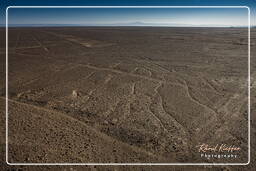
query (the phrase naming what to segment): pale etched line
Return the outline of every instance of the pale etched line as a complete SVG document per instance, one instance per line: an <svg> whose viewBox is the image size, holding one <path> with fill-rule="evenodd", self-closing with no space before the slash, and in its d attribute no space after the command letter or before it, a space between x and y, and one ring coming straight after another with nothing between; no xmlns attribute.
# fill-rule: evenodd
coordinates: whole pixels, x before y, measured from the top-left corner
<svg viewBox="0 0 256 171"><path fill-rule="evenodd" d="M32 54L27 54L16 52L11 52L8 54L15 54L25 56L30 56L34 57L36 56L40 56L42 55Z"/></svg>
<svg viewBox="0 0 256 171"><path fill-rule="evenodd" d="M37 46L32 46L20 47L14 48L18 50L30 49L42 47L39 45L35 45Z"/></svg>
<svg viewBox="0 0 256 171"><path fill-rule="evenodd" d="M150 114L158 121L160 125L163 129L165 132L169 132L166 128L163 123L160 119L161 118L157 117L151 109L149 106L150 112ZM155 98L158 93L158 91L157 91L159 87L163 86L162 85L162 82L158 82L160 83L154 88L155 93L154 96L155 96Z"/></svg>
<svg viewBox="0 0 256 171"><path fill-rule="evenodd" d="M171 70L173 71L171 71L156 63L148 61L149 60L142 60L148 63L152 64L165 71L169 73L172 73L181 74L179 73L174 69ZM209 90L205 89L203 89L204 91L213 92L217 93L219 95L223 95L220 93L214 88L214 91ZM163 78L166 82L168 85L168 82L167 82L164 77ZM181 83L180 86L184 87L186 86L183 86ZM195 88L197 87L194 86L190 86ZM182 79L184 80L183 77Z"/></svg>
<svg viewBox="0 0 256 171"><path fill-rule="evenodd" d="M42 45L38 45L34 46L28 46L18 47L14 49L20 50L31 49L40 48L41 46ZM50 43L52 44L47 44L47 46L55 46L58 44Z"/></svg>
<svg viewBox="0 0 256 171"><path fill-rule="evenodd" d="M57 37L62 39L72 45L77 44L76 42L71 41L64 37L67 37L67 35L62 35L47 31L41 31L48 34L53 35Z"/></svg>
<svg viewBox="0 0 256 171"><path fill-rule="evenodd" d="M202 107L207 109L211 111L215 114L217 115L217 112L208 106L202 103L193 97L190 93L188 85L186 80L184 80L186 87L186 91L189 98L194 102L200 106L202 106Z"/></svg>
<svg viewBox="0 0 256 171"><path fill-rule="evenodd" d="M43 111L49 114L51 113L56 114L57 114L60 116L75 122L84 126L94 132L103 137L101 138L107 139L113 141L113 140L119 142L119 143L128 147L129 147L137 152L141 152L150 156L164 159L165 158L161 156L154 153L152 153L136 146L133 146L129 144L112 137L107 135L100 131L92 127L91 127L85 123L81 121L80 120L60 112L55 110L50 110L52 109L45 108L30 104L20 102L15 100L9 99L7 100L10 102L15 103L17 104L26 106L30 108L32 107L32 108ZM2 100L6 100L6 98L4 97L0 97ZM32 112L31 114L37 115L36 114Z"/></svg>
<svg viewBox="0 0 256 171"><path fill-rule="evenodd" d="M86 64L76 64L79 65L84 66L89 68L92 69L103 71L109 71L114 73L127 75L131 76L145 79L151 81L158 82L162 82L163 80L155 78L142 75L135 74L126 72L119 70L112 69L110 68L98 67ZM183 85L176 83L165 82L167 83L166 84L176 85L178 86L182 86L183 88Z"/></svg>
<svg viewBox="0 0 256 171"><path fill-rule="evenodd" d="M205 83L217 94L219 95L223 95L211 84L213 83L209 83L211 82L207 79L205 78L204 77L201 73L200 76L200 77L204 82Z"/></svg>
<svg viewBox="0 0 256 171"><path fill-rule="evenodd" d="M120 65L121 63L122 62L117 62L119 63L116 63L111 66L110 67L110 68L114 68Z"/></svg>
<svg viewBox="0 0 256 171"><path fill-rule="evenodd" d="M143 67L145 66L141 67L140 68L146 72L146 74L147 72L150 78L152 76L152 72L148 69L146 68L148 67Z"/></svg>
<svg viewBox="0 0 256 171"><path fill-rule="evenodd" d="M109 73L105 79L104 84L107 84L113 77L114 76L110 74Z"/></svg>
<svg viewBox="0 0 256 171"><path fill-rule="evenodd" d="M156 67L157 67L158 70L151 68L150 68L146 66L143 67L148 68L148 70L152 69L153 70L159 72L160 69L162 72L169 72L170 74L170 71L164 68L160 65L150 61L151 60L145 60L149 58L147 58L145 59L132 59L132 60L140 62L139 63L143 62L144 63L145 62Z"/></svg>
<svg viewBox="0 0 256 171"><path fill-rule="evenodd" d="M79 63L70 62L67 64L70 64L82 66L92 69L100 71L107 71L112 72L118 74L128 75L130 76L144 79L155 82L162 82L163 80L161 79L150 77L142 75L140 75L132 73L126 72L119 70L111 68L99 67L87 64L83 64ZM184 87L184 85L177 83L166 82L166 84L175 85L177 86ZM66 62L65 60L57 59L58 61L62 61Z"/></svg>
<svg viewBox="0 0 256 171"><path fill-rule="evenodd" d="M135 83L132 83L131 89L131 93L132 95L135 94L135 84L137 83L133 82Z"/></svg>
<svg viewBox="0 0 256 171"><path fill-rule="evenodd" d="M162 83L155 89L159 97L159 100L160 106L164 113L168 114L175 122L176 124L180 126L183 130L185 132L189 132L183 125L178 122L176 118L175 118L168 112L167 111L164 106L163 103L163 99L159 92L160 87L163 86L163 83Z"/></svg>
<svg viewBox="0 0 256 171"><path fill-rule="evenodd" d="M28 85L40 79L37 78L33 78L35 79L32 79L21 85L24 86Z"/></svg>
<svg viewBox="0 0 256 171"><path fill-rule="evenodd" d="M41 79L39 78L42 77L41 75L40 77L34 78L30 80L29 79L26 83L20 84L23 86L25 86L35 82ZM79 66L72 66L70 67L62 70L56 71L55 72L55 73L67 71L75 68ZM46 87L46 88L50 89L49 88L55 87L55 85L50 86ZM87 76L89 77L95 72L93 72ZM43 76L49 78L48 77L48 75L44 74ZM85 78L86 80L87 78L87 77Z"/></svg>
<svg viewBox="0 0 256 171"><path fill-rule="evenodd" d="M216 118L218 115L218 114L215 110L204 104L199 101L193 97L190 93L188 84L186 80L182 77L179 77L183 80L185 87L186 91L189 98L194 102L200 106L202 106L202 107L207 109L211 111L215 114ZM180 73L176 73L179 74L180 76Z"/></svg>
<svg viewBox="0 0 256 171"><path fill-rule="evenodd" d="M94 92L98 89L102 87L108 83L113 77L114 76L109 74L105 79L102 85L97 86L93 89L89 91L87 100L86 101L90 100L91 97Z"/></svg>
<svg viewBox="0 0 256 171"><path fill-rule="evenodd" d="M49 52L49 51L38 39L34 36L32 36L33 38L40 46L41 47L47 52Z"/></svg>
<svg viewBox="0 0 256 171"><path fill-rule="evenodd" d="M152 73L149 68L147 69L145 68L146 71L148 71L150 78L152 75Z"/></svg>
<svg viewBox="0 0 256 171"><path fill-rule="evenodd" d="M148 70L150 73L150 77L152 77L153 73L152 75L152 70L155 71L156 71L156 70L147 66L144 66L144 68Z"/></svg>
<svg viewBox="0 0 256 171"><path fill-rule="evenodd" d="M247 97L244 97L247 95L243 95L235 94L231 96L224 105L220 107L220 110L225 112L224 116L228 116L227 115L229 112L228 108L232 101L233 100L238 100L240 103L235 106L236 109L233 111L235 111L233 115L238 114L240 113L238 112L240 112L242 108L244 103L247 103Z"/></svg>
<svg viewBox="0 0 256 171"><path fill-rule="evenodd" d="M143 70L148 73L149 77L153 76L152 75L152 72L150 70L143 66L144 67L137 67L133 70L130 72L134 74L135 73L140 69Z"/></svg>
<svg viewBox="0 0 256 171"><path fill-rule="evenodd" d="M124 112L120 119L121 120L125 121L127 117L127 116L131 114L131 106L135 96L135 83L132 83L131 90L129 97L128 96L126 102L128 103L125 103L125 107L127 107L128 112ZM120 101L121 103L121 100Z"/></svg>
<svg viewBox="0 0 256 171"><path fill-rule="evenodd" d="M87 42L83 43L82 43L78 40L77 39L77 38L71 35L70 36L66 35L57 34L52 32L42 31L44 32L55 36L63 39L68 42L72 44L77 44L75 45L79 44L79 45L87 48L91 48L92 46L91 44Z"/></svg>
<svg viewBox="0 0 256 171"><path fill-rule="evenodd" d="M169 132L165 127L161 120L150 110L151 117L152 115L154 119L155 118L158 122L165 132Z"/></svg>
<svg viewBox="0 0 256 171"><path fill-rule="evenodd" d="M114 104L112 107L111 107L105 112L104 113L105 116L108 116L116 110L118 106L121 101L119 98Z"/></svg>
<svg viewBox="0 0 256 171"><path fill-rule="evenodd" d="M135 68L135 69L130 72L132 73L136 73L138 69L138 67Z"/></svg>

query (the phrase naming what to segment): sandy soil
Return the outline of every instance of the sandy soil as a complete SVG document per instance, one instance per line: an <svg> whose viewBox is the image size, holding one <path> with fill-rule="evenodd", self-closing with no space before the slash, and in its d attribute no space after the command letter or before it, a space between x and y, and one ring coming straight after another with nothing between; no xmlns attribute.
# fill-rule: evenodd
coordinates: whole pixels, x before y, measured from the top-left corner
<svg viewBox="0 0 256 171"><path fill-rule="evenodd" d="M134 27L112 28L94 28L29 28L10 29L9 34L9 116L8 120L9 126L9 162L15 163L68 162L72 163L123 162L137 163L142 162L195 162L247 162L248 132L248 115L247 70L248 60L247 31L243 29L221 28L138 28ZM203 143L211 145L221 144L234 145L242 149L236 153L238 158L228 159L202 158L196 146ZM0 87L1 121L4 126L5 112L5 54L4 50L5 44L1 40L1 65L3 69L0 73L1 83ZM252 59L251 68L252 81L251 86L252 95L251 104L255 107L255 63ZM181 170L192 169L205 170L210 168L214 170L236 170L236 167L228 166L224 167L186 167L176 168ZM144 167L128 167L132 170L155 169ZM252 54L255 53L255 41L252 36ZM5 141L1 139L1 151L4 152ZM126 169L123 167L104 167L104 169ZM252 137L255 137L255 126L252 126ZM241 168L252 169L256 164ZM1 128L1 135L4 136L5 129ZM71 169L84 169L80 166ZM167 169L163 166L156 170ZM99 168L89 166L93 170ZM28 167L20 167L24 169L32 169ZM253 29L252 35L256 35Z"/></svg>

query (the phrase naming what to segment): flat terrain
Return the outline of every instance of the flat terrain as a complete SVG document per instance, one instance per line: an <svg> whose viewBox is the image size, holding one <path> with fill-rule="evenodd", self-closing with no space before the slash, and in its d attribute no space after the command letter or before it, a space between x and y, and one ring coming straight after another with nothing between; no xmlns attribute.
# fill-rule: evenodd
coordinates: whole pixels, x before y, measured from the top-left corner
<svg viewBox="0 0 256 171"><path fill-rule="evenodd" d="M9 162L29 163L54 162L87 163L130 162L160 162L164 163L173 162L247 162L248 136L248 34L247 29L223 28L166 28L122 27L71 27L67 28L10 28L9 33L8 66L9 119ZM236 153L239 158L209 159L201 157L196 146L203 143L211 145L221 144L234 145L242 149ZM5 99L5 80L2 79L0 87L1 92L1 105ZM252 93L256 87L254 80L256 72L252 72ZM1 58L5 57L3 40L0 45L1 49ZM0 77L5 79L5 70L1 70ZM1 60L1 67L5 68L5 61ZM0 109L5 109L3 104Z"/></svg>

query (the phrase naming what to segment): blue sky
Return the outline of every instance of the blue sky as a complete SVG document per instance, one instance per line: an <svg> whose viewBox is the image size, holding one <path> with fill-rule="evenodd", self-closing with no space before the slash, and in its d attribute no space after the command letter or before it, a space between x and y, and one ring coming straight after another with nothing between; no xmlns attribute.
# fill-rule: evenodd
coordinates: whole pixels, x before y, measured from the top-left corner
<svg viewBox="0 0 256 171"><path fill-rule="evenodd" d="M18 24L25 25L39 25L41 24L46 25L48 24L52 25L57 24L67 25L71 24L78 25L138 25L163 26L246 26L248 23L248 12L247 8L238 8L234 9L228 8L217 9L209 8L204 9L192 8L122 8L74 8L35 8L10 8L8 12L9 20L8 20L10 25L14 25Z"/></svg>
<svg viewBox="0 0 256 171"><path fill-rule="evenodd" d="M9 24L34 25L46 24L55 25L53 24L76 25L139 25L162 26L247 26L247 18L248 12L246 8L241 8L229 9L231 8L214 9L210 8L206 9L201 9L195 8L191 9L185 8L173 9L167 8L161 9L157 8L135 9L127 8L119 9L115 8L101 9L97 8L91 9L84 9L64 8L66 9L46 8L42 9L38 8L34 9L30 8L12 8L8 10ZM122 5L137 6L142 5L146 6L150 5L169 6L210 6L214 5L219 6L219 5L224 6L228 5L233 6L248 6L251 10L251 21L255 26L256 14L255 16L256 0L218 0L214 1L206 0L202 1L198 0L192 0L166 1L162 0L154 1L150 0L146 1L141 0L133 1L117 1L113 0L107 1L101 1L97 0L91 1L79 1L81 0L68 1L64 0L55 2L46 0L31 1L25 0L21 1L14 0L10 1L5 1L1 5L0 11L2 15L0 17L1 24L5 24L5 7L10 6L22 5L23 6L28 5L39 6L37 5L52 6L59 5L64 6L68 5L85 6L95 6L99 5L104 6L117 6L115 5L124 6Z"/></svg>

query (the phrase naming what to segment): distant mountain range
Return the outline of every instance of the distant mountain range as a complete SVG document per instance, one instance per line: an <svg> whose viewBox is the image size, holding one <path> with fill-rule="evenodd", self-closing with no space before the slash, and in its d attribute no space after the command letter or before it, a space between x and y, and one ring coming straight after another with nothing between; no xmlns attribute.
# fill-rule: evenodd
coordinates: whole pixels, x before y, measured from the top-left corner
<svg viewBox="0 0 256 171"><path fill-rule="evenodd" d="M137 22L118 23L98 23L80 24L9 24L9 27L63 27L65 26L70 27L81 26L79 27L86 26L135 26L156 27L240 27L238 28L244 27L248 27L246 26L239 26L221 25L199 25L186 24L170 23L150 23L142 22L137 21ZM5 25L1 24L0 27L5 27ZM256 26L251 26L255 28Z"/></svg>

